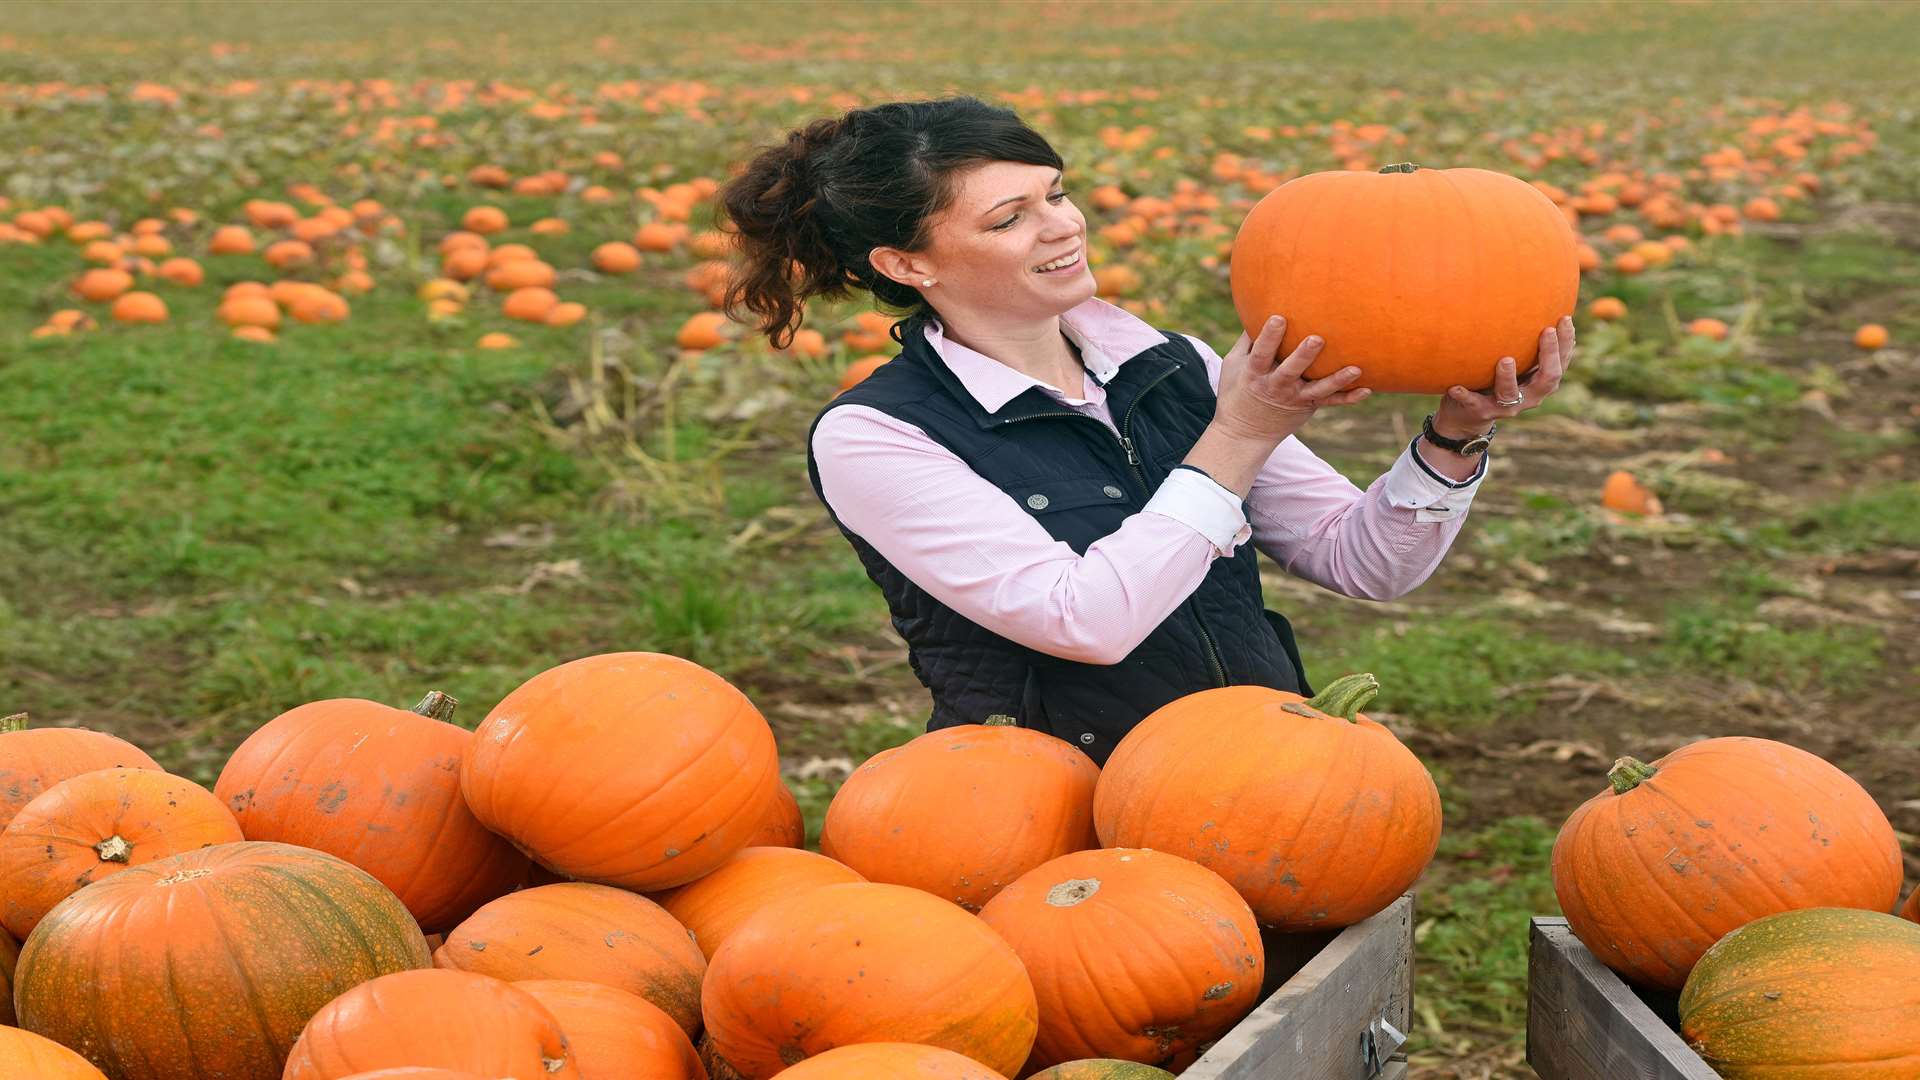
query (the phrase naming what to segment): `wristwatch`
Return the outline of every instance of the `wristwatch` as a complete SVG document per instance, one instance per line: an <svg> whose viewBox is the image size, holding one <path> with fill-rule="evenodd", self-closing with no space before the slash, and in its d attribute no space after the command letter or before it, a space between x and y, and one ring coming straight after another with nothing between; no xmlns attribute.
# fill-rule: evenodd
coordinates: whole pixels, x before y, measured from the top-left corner
<svg viewBox="0 0 1920 1080"><path fill-rule="evenodd" d="M1484 434L1468 439L1453 439L1438 434L1432 426L1433 414L1428 414L1423 422L1422 436L1437 447L1465 456L1473 456L1485 453L1498 429L1497 421Z"/></svg>

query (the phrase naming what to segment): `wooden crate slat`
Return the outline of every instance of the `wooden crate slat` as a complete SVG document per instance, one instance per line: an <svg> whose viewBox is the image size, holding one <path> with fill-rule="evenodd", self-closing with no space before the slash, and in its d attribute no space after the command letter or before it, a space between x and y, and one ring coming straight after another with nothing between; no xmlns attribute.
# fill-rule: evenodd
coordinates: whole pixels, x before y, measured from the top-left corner
<svg viewBox="0 0 1920 1080"><path fill-rule="evenodd" d="M1611 970L1607 968L1573 934L1563 917L1536 917L1532 920L1529 956L1529 1002L1527 1028L1527 1061L1544 1080L1717 1080L1717 1074Z"/></svg>
<svg viewBox="0 0 1920 1080"><path fill-rule="evenodd" d="M1187 1080L1365 1080L1360 1033L1382 1015L1403 1033L1411 1028L1412 948L1412 896L1403 896L1378 915L1347 928L1181 1075ZM1398 1080L1406 1076L1405 1062L1388 1062L1379 1077Z"/></svg>

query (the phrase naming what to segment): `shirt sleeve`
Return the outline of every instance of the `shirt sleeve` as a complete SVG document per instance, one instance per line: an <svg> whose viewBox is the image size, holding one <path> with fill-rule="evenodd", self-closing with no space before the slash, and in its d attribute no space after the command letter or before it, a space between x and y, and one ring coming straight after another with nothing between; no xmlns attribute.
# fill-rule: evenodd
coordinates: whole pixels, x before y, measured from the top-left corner
<svg viewBox="0 0 1920 1080"><path fill-rule="evenodd" d="M1430 577L1458 534L1489 464L1484 454L1473 478L1451 482L1419 459L1416 437L1385 472L1363 491L1290 435L1259 469L1246 502L1254 546L1294 575L1350 597L1385 601L1407 594ZM1190 337L1208 366L1209 378L1217 392L1222 360L1207 344Z"/></svg>
<svg viewBox="0 0 1920 1080"><path fill-rule="evenodd" d="M1127 517L1116 531L1092 543L1083 556L1052 536L1026 509L919 428L867 406L848 404L831 409L815 428L812 444L824 498L840 522L935 599L988 630L1043 653L1083 663L1114 664L1128 656L1202 582L1212 561L1252 533L1236 498L1198 471L1180 470L1170 476L1142 510Z"/></svg>

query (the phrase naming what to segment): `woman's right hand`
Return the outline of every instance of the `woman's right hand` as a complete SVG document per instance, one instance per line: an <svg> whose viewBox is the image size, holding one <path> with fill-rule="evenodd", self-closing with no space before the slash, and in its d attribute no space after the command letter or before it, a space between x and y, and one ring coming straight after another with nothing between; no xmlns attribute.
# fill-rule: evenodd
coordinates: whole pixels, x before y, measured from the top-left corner
<svg viewBox="0 0 1920 1080"><path fill-rule="evenodd" d="M1277 315L1268 318L1257 338L1251 339L1244 333L1223 360L1214 422L1234 437L1278 443L1303 428L1319 407L1355 404L1371 395L1368 389L1347 389L1360 377L1361 369L1350 366L1319 379L1307 380L1301 375L1318 358L1324 343L1316 336L1308 336L1289 356L1276 362L1276 354L1285 333L1285 319Z"/></svg>

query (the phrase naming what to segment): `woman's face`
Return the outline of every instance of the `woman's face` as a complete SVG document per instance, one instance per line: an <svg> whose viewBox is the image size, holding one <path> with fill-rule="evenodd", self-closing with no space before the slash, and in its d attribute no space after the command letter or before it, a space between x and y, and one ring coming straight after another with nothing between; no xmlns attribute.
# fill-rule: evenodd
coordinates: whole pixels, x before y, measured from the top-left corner
<svg viewBox="0 0 1920 1080"><path fill-rule="evenodd" d="M957 177L954 202L933 221L927 249L908 257L926 268L926 272L907 281L943 312L993 312L998 318L1053 317L1086 301L1095 294L1095 283L1085 255L1086 218L1065 195L1059 171L1050 167L1009 162L993 162L968 169ZM937 281L932 289L920 285L925 277Z"/></svg>

